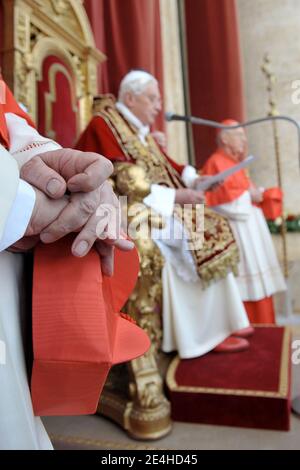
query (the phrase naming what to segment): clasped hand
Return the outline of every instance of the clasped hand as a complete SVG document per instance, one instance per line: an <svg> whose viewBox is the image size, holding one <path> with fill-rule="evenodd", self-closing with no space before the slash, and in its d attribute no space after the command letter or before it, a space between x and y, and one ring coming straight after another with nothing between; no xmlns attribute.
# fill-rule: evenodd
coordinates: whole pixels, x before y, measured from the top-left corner
<svg viewBox="0 0 300 470"><path fill-rule="evenodd" d="M60 149L35 156L21 168L20 177L32 185L36 193L36 201L32 216L24 237L12 247L14 251L22 251L32 248L40 240L44 243L51 243L73 232L79 232L72 245L72 253L76 256L85 256L94 245L102 258L102 270L107 275L113 275L113 257L114 247L127 251L133 248L133 243L127 240L125 236L120 230L120 210L118 200L107 180L114 170L110 161L100 155L89 152L82 152L70 149Z"/></svg>

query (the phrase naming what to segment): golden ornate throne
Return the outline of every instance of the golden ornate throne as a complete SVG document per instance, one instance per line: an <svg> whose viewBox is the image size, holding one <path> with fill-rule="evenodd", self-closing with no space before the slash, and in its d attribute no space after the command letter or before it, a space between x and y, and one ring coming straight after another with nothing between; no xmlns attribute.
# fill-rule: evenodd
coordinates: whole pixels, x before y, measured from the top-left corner
<svg viewBox="0 0 300 470"><path fill-rule="evenodd" d="M161 315L162 307L162 275L163 259L159 250L150 237L150 227L162 227L163 223L159 216L154 216L142 202L145 197L150 191L150 184L147 180L147 175L142 167L126 163L120 163L115 166L115 174L114 183L116 192L121 196L127 196L125 209L128 218L127 223L130 236L130 228L134 229L134 240L140 256L140 270L138 280L134 291L125 307L126 312L135 318L138 324L146 330L151 340L151 348L145 355L125 365L115 366L111 371L100 400L98 412L118 422L132 437L140 439L159 439L171 431L170 404L165 395L163 378L168 364L167 356L161 353L160 346L162 335Z"/></svg>
<svg viewBox="0 0 300 470"><path fill-rule="evenodd" d="M96 49L92 31L84 8L82 0L0 0L3 14L3 27L2 70L4 78L14 93L16 99L26 107L41 133L56 140L63 146L72 146L79 134L85 127L91 118L93 96L97 95L97 65L106 58L101 52ZM137 241L140 256L141 266L137 286L126 307L127 313L135 317L140 325L147 330L152 340L152 347L146 355L127 364L113 368L100 402L99 412L117 422L131 435L137 438L156 439L168 433L171 428L170 415L170 405L164 394L162 375L157 366L161 336L160 316L162 303L161 270L163 262L158 249L151 240L140 237ZM127 194L129 185L137 181L136 175L131 175L126 167L120 167L116 181L116 188L120 194ZM132 198L130 204L141 202L141 195L145 189L139 187L136 192L130 187ZM141 206L131 220L142 220L146 215L146 207ZM159 361L161 366L164 358L160 356Z"/></svg>

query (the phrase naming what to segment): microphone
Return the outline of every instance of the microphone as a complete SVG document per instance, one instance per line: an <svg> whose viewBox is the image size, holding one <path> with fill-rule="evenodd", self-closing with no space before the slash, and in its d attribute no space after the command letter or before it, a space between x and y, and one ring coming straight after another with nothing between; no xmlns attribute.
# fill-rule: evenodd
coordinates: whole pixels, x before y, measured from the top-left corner
<svg viewBox="0 0 300 470"><path fill-rule="evenodd" d="M180 115L170 112L166 112L165 115L165 120L168 121L182 121L189 122L190 118L188 116Z"/></svg>
<svg viewBox="0 0 300 470"><path fill-rule="evenodd" d="M300 127L298 122L294 119L288 116L284 115L268 116L269 117L259 118L255 119L234 125L225 125L218 122L197 117L192 116L180 115L170 112L165 112L165 119L168 121L180 121L189 122L193 124L206 126L225 130L236 129L241 127L244 128L256 124L268 121L284 120L289 122L295 126L297 130L298 134L298 152L299 166L300 164Z"/></svg>

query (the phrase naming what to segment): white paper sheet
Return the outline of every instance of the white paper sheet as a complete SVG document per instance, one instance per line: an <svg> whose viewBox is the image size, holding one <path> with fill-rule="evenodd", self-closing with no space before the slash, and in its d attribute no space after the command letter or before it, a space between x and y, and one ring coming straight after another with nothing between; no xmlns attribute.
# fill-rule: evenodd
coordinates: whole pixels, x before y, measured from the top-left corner
<svg viewBox="0 0 300 470"><path fill-rule="evenodd" d="M212 176L204 180L199 182L196 189L199 190L205 191L210 188L214 184L223 182L224 180L236 172L241 170L242 169L247 167L257 158L252 155L247 156L243 161L236 165L230 168Z"/></svg>

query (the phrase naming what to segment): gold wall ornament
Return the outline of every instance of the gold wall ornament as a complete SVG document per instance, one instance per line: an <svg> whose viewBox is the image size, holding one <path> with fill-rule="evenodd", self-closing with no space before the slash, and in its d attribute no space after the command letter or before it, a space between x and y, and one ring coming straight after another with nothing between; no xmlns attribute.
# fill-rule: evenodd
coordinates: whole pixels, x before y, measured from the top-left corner
<svg viewBox="0 0 300 470"><path fill-rule="evenodd" d="M268 116L275 116L279 115L276 103L274 90L274 86L276 82L276 78L272 70L270 55L266 53L263 58L263 63L261 69L266 79L266 88L268 96L268 100L269 108ZM275 154L276 164L277 180L277 184L281 190L283 187L282 174L282 162L279 143L279 138L278 131L277 122L273 120L272 123L272 126ZM286 224L283 222L281 225L282 249L283 255L283 261L284 275L287 280L289 277L288 259L287 246L287 231ZM283 214L284 212L284 199L283 201Z"/></svg>
<svg viewBox="0 0 300 470"><path fill-rule="evenodd" d="M93 35L87 15L81 0L3 0L4 12L4 48L2 52L3 60L3 77L13 91L17 101L22 102L27 108L33 120L37 123L37 82L42 79L43 60L50 55L54 55L59 58L68 66L72 81L75 86L76 97L79 106L78 119L78 133L84 129L91 117L92 98L97 92L97 67L106 57L96 49Z"/></svg>

